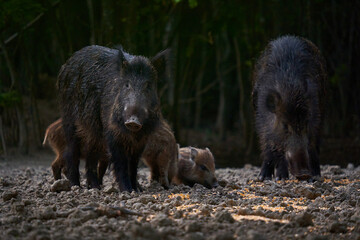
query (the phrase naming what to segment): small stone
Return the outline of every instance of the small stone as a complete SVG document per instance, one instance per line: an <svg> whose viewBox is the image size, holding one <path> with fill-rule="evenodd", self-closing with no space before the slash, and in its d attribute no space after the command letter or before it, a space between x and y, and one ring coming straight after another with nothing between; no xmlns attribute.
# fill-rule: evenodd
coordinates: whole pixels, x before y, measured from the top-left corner
<svg viewBox="0 0 360 240"><path fill-rule="evenodd" d="M20 235L18 230L16 229L10 229L6 232L7 234L5 235L9 235L14 237L18 237Z"/></svg>
<svg viewBox="0 0 360 240"><path fill-rule="evenodd" d="M317 192L313 187L306 187L300 186L295 189L295 192L301 196L303 196L311 200L315 199L320 196L321 196L321 194L318 190Z"/></svg>
<svg viewBox="0 0 360 240"><path fill-rule="evenodd" d="M228 182L226 185L227 188L234 189L242 189L240 188L242 187L237 184L233 182Z"/></svg>
<svg viewBox="0 0 360 240"><path fill-rule="evenodd" d="M171 226L172 224L172 220L168 218L169 217L165 214L161 213L154 217L154 218L151 222L158 226L163 226L161 227L167 226Z"/></svg>
<svg viewBox="0 0 360 240"><path fill-rule="evenodd" d="M45 208L38 213L38 219L45 220L54 219L56 217L56 213L54 212L53 207L47 207Z"/></svg>
<svg viewBox="0 0 360 240"><path fill-rule="evenodd" d="M188 232L196 232L201 231L201 225L197 222L192 222L188 223L185 227L185 231Z"/></svg>
<svg viewBox="0 0 360 240"><path fill-rule="evenodd" d="M221 187L225 187L226 186L228 182L226 180L222 179L217 181L219 182L218 183Z"/></svg>
<svg viewBox="0 0 360 240"><path fill-rule="evenodd" d="M133 224L130 229L131 234L134 239L143 239L156 240L161 239L161 237L160 233L149 224L145 223L147 224L141 225Z"/></svg>
<svg viewBox="0 0 360 240"><path fill-rule="evenodd" d="M110 194L114 192L117 193L118 191L118 189L111 185L110 186L106 186L103 190L105 193Z"/></svg>
<svg viewBox="0 0 360 240"><path fill-rule="evenodd" d="M11 185L9 181L3 178L0 178L0 185L4 186L2 187L7 187Z"/></svg>
<svg viewBox="0 0 360 240"><path fill-rule="evenodd" d="M17 202L12 205L12 209L14 212L21 213L23 212L25 207L24 203L20 202Z"/></svg>
<svg viewBox="0 0 360 240"><path fill-rule="evenodd" d="M228 222L232 223L235 222L234 218L232 216L228 211L224 210L220 212L217 212L215 215L215 219L219 222Z"/></svg>
<svg viewBox="0 0 360 240"><path fill-rule="evenodd" d="M313 221L312 220L313 216L309 213L308 212L304 212L304 213L300 215L296 215L294 221L295 219L295 221L300 227L304 227L311 226L313 225Z"/></svg>
<svg viewBox="0 0 360 240"><path fill-rule="evenodd" d="M185 239L188 240L204 240L205 238L203 234L204 233L198 232L194 232L189 234L188 234Z"/></svg>
<svg viewBox="0 0 360 240"><path fill-rule="evenodd" d="M18 192L15 190L8 190L10 191L5 191L2 196L2 197L4 201L8 201L12 199L12 198L16 198L18 196Z"/></svg>
<svg viewBox="0 0 360 240"><path fill-rule="evenodd" d="M99 215L95 212L91 210L87 211L83 211L79 209L76 209L73 213L69 214L68 217L70 219L79 219L81 223L82 222L85 222L91 219L97 218L98 216Z"/></svg>
<svg viewBox="0 0 360 240"><path fill-rule="evenodd" d="M69 180L65 179L60 179L56 181L51 185L51 191L54 192L69 191L71 190L71 186Z"/></svg>
<svg viewBox="0 0 360 240"><path fill-rule="evenodd" d="M220 231L216 233L215 238L217 240L234 240L235 238L234 239L233 233L226 231Z"/></svg>
<svg viewBox="0 0 360 240"><path fill-rule="evenodd" d="M254 230L250 230L248 231L247 232L247 239L252 240L265 240L266 238L262 235L256 231Z"/></svg>
<svg viewBox="0 0 360 240"><path fill-rule="evenodd" d="M155 202L154 196L153 198L151 195L143 195L139 197L139 202L143 204L146 204Z"/></svg>
<svg viewBox="0 0 360 240"><path fill-rule="evenodd" d="M346 233L347 231L347 224L345 223L343 223L336 221L332 223L329 230L332 233Z"/></svg>
<svg viewBox="0 0 360 240"><path fill-rule="evenodd" d="M348 163L347 168L349 170L353 170L354 168L354 164L350 163Z"/></svg>

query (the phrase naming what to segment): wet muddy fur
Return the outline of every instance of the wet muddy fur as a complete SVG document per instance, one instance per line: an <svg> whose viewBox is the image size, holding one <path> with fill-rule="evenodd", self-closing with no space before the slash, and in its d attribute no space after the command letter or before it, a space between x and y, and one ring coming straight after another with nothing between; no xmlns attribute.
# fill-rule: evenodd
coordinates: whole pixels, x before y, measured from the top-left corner
<svg viewBox="0 0 360 240"><path fill-rule="evenodd" d="M160 107L156 88L157 76L164 72L166 61L166 51L160 53L150 60L141 56L133 56L120 49L111 49L99 46L89 46L78 51L61 67L58 77L59 100L64 131L67 147L64 152L67 169L67 176L72 185L79 185L79 161L81 153L81 139L86 142L88 151L85 157L86 161L87 177L90 187L99 187L99 180L96 169L99 155L104 143L110 154L110 162L113 167L115 177L121 191L139 190L136 178L138 162L147 141L147 138L159 123Z"/></svg>
<svg viewBox="0 0 360 240"><path fill-rule="evenodd" d="M277 179L285 179L289 177L289 171L296 177L301 180L309 179L314 176L320 176L319 153L320 135L323 116L326 75L324 60L316 46L306 39L290 36L285 36L270 42L260 57L255 67L253 87L253 102L255 113L256 129L259 137L263 161L259 180L271 179L274 174Z"/></svg>

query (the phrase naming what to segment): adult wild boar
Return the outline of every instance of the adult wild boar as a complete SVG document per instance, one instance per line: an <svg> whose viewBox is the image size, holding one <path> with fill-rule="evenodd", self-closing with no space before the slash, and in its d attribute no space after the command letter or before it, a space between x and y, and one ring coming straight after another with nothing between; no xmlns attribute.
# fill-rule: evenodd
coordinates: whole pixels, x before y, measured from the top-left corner
<svg viewBox="0 0 360 240"><path fill-rule="evenodd" d="M112 49L100 46L88 46L74 53L61 68L58 77L59 100L63 125L67 146L64 155L67 167L67 176L72 185L79 185L79 175L80 139L86 139L87 147L86 158L86 173L90 187L100 188L96 169L98 164L98 160L101 156L102 144L105 143L110 155L110 162L113 166L114 174L121 191L127 191L138 190L137 175L137 168L138 162L147 141L147 137L159 123L160 109L156 83L158 78L165 71L167 51L161 52L150 60L142 56L131 55L120 49Z"/></svg>
<svg viewBox="0 0 360 240"><path fill-rule="evenodd" d="M327 78L324 60L316 46L311 42L303 38L292 36L284 36L270 42L260 57L256 65L253 84L253 102L255 113L256 129L259 136L263 162L260 174L260 180L271 179L275 171L276 179L285 179L289 177L288 169L297 178L303 180L310 179L314 176L320 176L319 156L320 138L320 130L322 125L324 104L325 86Z"/></svg>

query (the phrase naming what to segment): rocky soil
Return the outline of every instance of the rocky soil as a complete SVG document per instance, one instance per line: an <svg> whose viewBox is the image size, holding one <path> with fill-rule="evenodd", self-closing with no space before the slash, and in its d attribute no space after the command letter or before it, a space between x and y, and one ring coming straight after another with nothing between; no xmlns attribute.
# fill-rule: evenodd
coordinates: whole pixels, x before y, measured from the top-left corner
<svg viewBox="0 0 360 240"><path fill-rule="evenodd" d="M218 169L216 173L221 185L215 189L207 189L200 185L196 185L192 188L185 186L174 186L166 191L158 184L148 182L149 173L146 168L139 169L139 181L143 189L141 193L119 193L110 173L105 174L104 185L102 190L70 187L67 180L54 181L49 166L14 166L2 160L0 166L0 239L158 239L217 239L221 240L230 239L360 239L360 167L355 168L351 163L346 169L335 166L322 166L322 180L314 183L300 182L296 180L256 182L260 168L248 165L240 169ZM86 185L82 173L82 186Z"/></svg>

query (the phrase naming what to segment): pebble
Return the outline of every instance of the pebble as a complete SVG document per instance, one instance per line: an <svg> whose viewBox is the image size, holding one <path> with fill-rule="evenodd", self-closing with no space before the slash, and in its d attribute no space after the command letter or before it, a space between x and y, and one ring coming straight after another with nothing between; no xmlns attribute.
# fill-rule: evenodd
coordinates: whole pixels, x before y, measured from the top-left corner
<svg viewBox="0 0 360 240"><path fill-rule="evenodd" d="M333 233L346 233L347 231L347 224L342 222L341 222L336 221L332 223L329 229L330 232Z"/></svg>
<svg viewBox="0 0 360 240"><path fill-rule="evenodd" d="M118 191L118 189L112 185L108 186L107 186L102 190L106 193L109 194L113 193L117 193Z"/></svg>
<svg viewBox="0 0 360 240"><path fill-rule="evenodd" d="M232 216L228 211L224 210L223 211L217 212L215 215L215 217L216 221L221 222L228 222L232 223L235 222L234 218Z"/></svg>
<svg viewBox="0 0 360 240"><path fill-rule="evenodd" d="M294 221L295 219L295 222L301 227L305 227L314 225L313 224L313 219L312 221L313 217L312 214L308 213L309 212L305 212L299 215L296 215Z"/></svg>
<svg viewBox="0 0 360 240"><path fill-rule="evenodd" d="M8 201L12 199L17 197L18 195L18 191L14 190L7 190L9 191L5 191L2 196L2 197L4 201Z"/></svg>
<svg viewBox="0 0 360 240"><path fill-rule="evenodd" d="M186 232L196 232L201 230L201 225L197 222L190 222L186 224L185 229Z"/></svg>
<svg viewBox="0 0 360 240"><path fill-rule="evenodd" d="M313 188L314 187L306 187L300 186L296 188L295 189L295 193L296 193L301 196L303 196L311 200L315 199L320 196L321 196L321 193Z"/></svg>
<svg viewBox="0 0 360 240"><path fill-rule="evenodd" d="M69 181L70 180L64 179L60 179L56 181L51 185L51 191L53 192L70 191L71 189L71 185Z"/></svg>

